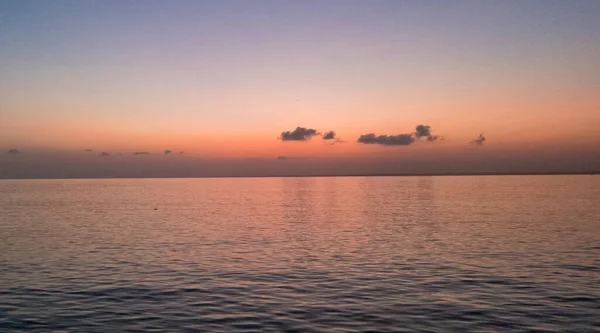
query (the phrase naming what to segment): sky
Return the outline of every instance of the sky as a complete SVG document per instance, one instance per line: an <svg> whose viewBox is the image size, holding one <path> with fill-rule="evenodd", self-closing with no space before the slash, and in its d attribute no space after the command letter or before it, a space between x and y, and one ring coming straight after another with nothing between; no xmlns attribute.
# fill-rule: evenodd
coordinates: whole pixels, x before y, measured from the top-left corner
<svg viewBox="0 0 600 333"><path fill-rule="evenodd" d="M241 1L15 1L0 1L0 178L214 176L374 174L569 172L600 172L600 1Z"/></svg>

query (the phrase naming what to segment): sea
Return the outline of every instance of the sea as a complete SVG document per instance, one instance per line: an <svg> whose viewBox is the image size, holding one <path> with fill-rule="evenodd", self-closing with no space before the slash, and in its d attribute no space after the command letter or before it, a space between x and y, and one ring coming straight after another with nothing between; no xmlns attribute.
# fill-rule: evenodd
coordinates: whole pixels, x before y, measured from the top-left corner
<svg viewBox="0 0 600 333"><path fill-rule="evenodd" d="M600 176L573 176L328 177L161 179L0 180L0 332L600 332Z"/></svg>

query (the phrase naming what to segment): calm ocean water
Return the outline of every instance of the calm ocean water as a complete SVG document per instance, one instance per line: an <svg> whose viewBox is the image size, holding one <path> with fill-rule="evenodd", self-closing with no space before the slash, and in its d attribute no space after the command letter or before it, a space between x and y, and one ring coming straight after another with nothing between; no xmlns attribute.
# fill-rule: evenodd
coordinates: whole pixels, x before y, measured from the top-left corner
<svg viewBox="0 0 600 333"><path fill-rule="evenodd" d="M361 177L325 178L185 179L58 180L0 181L0 332L145 332L154 331L183 332L462 332L467 331L490 332L591 332L600 330L600 176L503 176L495 177Z"/></svg>

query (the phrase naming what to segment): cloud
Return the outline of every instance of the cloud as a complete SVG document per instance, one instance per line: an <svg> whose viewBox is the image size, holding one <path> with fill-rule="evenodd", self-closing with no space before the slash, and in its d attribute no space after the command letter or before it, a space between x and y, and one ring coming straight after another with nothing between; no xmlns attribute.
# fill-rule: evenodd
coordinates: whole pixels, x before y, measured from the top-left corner
<svg viewBox="0 0 600 333"><path fill-rule="evenodd" d="M421 124L416 126L416 128L415 135L416 139L421 139L419 138L425 137L427 141L431 141L430 142L434 141L438 139L438 136L432 135L431 132L431 127L428 125L423 125Z"/></svg>
<svg viewBox="0 0 600 333"><path fill-rule="evenodd" d="M415 139L411 134L385 135L380 135L378 136L372 133L362 135L358 138L357 142L365 144L370 144L393 145L409 145L414 143Z"/></svg>
<svg viewBox="0 0 600 333"><path fill-rule="evenodd" d="M182 155L187 154L183 151L175 152L171 150L168 149L164 151L164 154L167 155ZM148 155L151 153L147 153Z"/></svg>
<svg viewBox="0 0 600 333"><path fill-rule="evenodd" d="M436 135L432 135L430 126L420 124L415 127L415 132L411 133L407 133L394 135L377 135L373 133L365 134L360 136L357 141L358 143L369 144L394 145L409 145L422 138L426 138L426 141L432 142L437 140L440 137Z"/></svg>
<svg viewBox="0 0 600 333"><path fill-rule="evenodd" d="M279 138L283 141L305 141L313 137L314 136L320 134L314 129L299 127L298 127L293 131L287 131L281 132L281 134Z"/></svg>
<svg viewBox="0 0 600 333"><path fill-rule="evenodd" d="M322 137L323 140L331 140L335 139L336 135L337 134L333 131L327 131Z"/></svg>
<svg viewBox="0 0 600 333"><path fill-rule="evenodd" d="M329 131L325 133L324 133L321 140L328 141L327 144L332 145L334 145L338 143L342 143L346 142L341 139L336 137L336 133L333 131Z"/></svg>
<svg viewBox="0 0 600 333"><path fill-rule="evenodd" d="M152 153L148 152L134 152L134 155L149 155Z"/></svg>
<svg viewBox="0 0 600 333"><path fill-rule="evenodd" d="M427 137L431 135L430 128L431 130L431 127L427 125L422 125L422 124L416 126L416 130L415 135L417 139L421 138L422 137Z"/></svg>
<svg viewBox="0 0 600 333"><path fill-rule="evenodd" d="M17 149L9 149L7 152L7 154L19 154L21 151Z"/></svg>
<svg viewBox="0 0 600 333"><path fill-rule="evenodd" d="M103 157L110 156L111 156L111 154L107 152L102 152L98 155Z"/></svg>
<svg viewBox="0 0 600 333"><path fill-rule="evenodd" d="M90 149L85 149L85 152L91 152L94 150Z"/></svg>
<svg viewBox="0 0 600 333"><path fill-rule="evenodd" d="M474 145L479 146L483 145L486 140L486 137L483 136L483 133L481 133L477 138L470 142L471 143L476 144Z"/></svg>
<svg viewBox="0 0 600 333"><path fill-rule="evenodd" d="M290 160L294 159L292 160L302 159L306 159L306 157L302 157L288 156L277 156L277 159L280 160Z"/></svg>
<svg viewBox="0 0 600 333"><path fill-rule="evenodd" d="M343 143L347 142L339 138L337 138L334 140L327 143L330 145L334 145L338 143Z"/></svg>

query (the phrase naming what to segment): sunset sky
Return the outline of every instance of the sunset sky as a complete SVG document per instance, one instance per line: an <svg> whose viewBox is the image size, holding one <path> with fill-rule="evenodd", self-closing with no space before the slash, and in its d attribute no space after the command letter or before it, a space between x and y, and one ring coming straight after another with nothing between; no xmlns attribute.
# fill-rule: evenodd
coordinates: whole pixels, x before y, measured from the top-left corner
<svg viewBox="0 0 600 333"><path fill-rule="evenodd" d="M154 1L3 1L0 7L0 178L22 177L165 176L385 173L538 172L600 171L600 1ZM303 137L307 140L282 140L282 132L293 131L299 126L322 134ZM408 144L384 139L366 143L358 138L371 133L378 135L408 135ZM416 137L416 125L430 126L432 140ZM335 131L338 141L321 139L327 131ZM479 145L473 142L481 132L487 140ZM165 149L186 154L163 154ZM149 152L150 156L132 153Z"/></svg>

